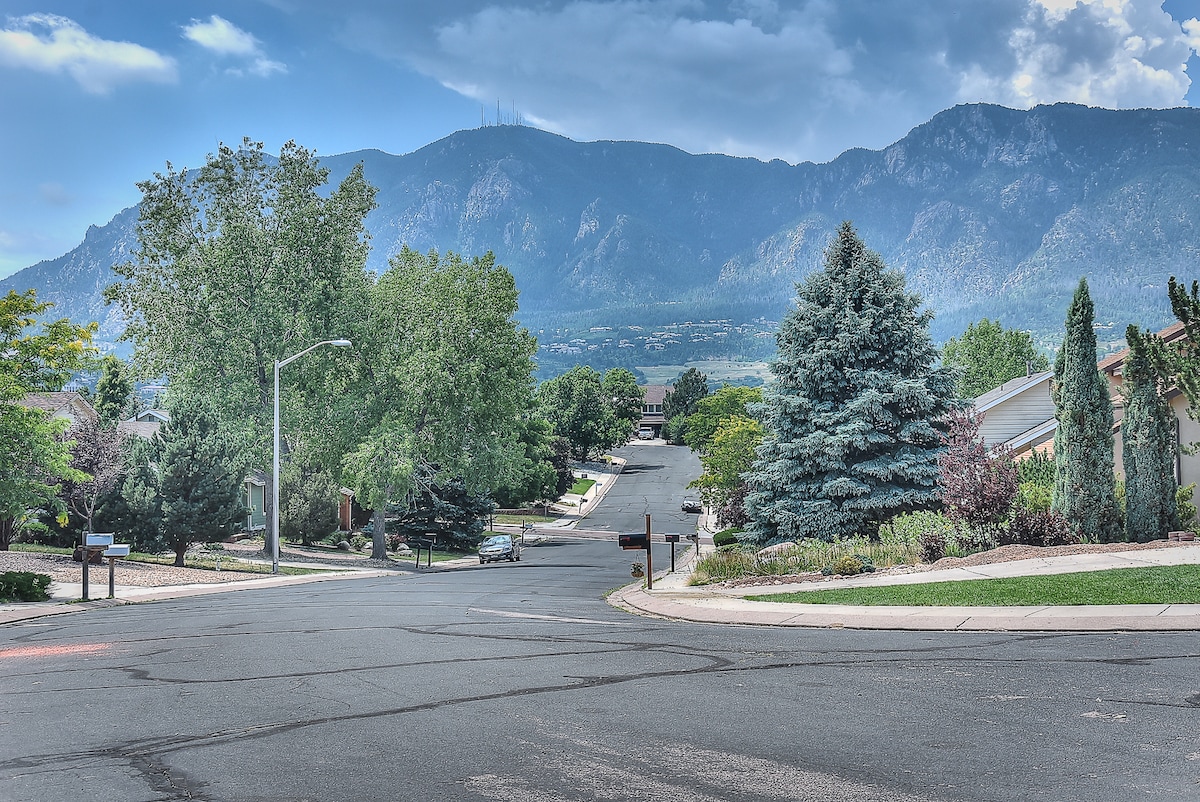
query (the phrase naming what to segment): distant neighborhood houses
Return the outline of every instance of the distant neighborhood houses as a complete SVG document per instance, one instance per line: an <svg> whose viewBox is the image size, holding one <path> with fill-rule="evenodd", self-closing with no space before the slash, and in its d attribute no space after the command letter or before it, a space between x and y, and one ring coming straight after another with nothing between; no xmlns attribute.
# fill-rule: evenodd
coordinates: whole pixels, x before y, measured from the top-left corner
<svg viewBox="0 0 1200 802"><path fill-rule="evenodd" d="M1035 450L1045 453L1052 452L1056 423L1052 390L1053 372L1046 371L1012 379L999 387L976 398L972 405L974 412L981 417L980 437L990 446L1008 445L1019 459ZM1176 441L1181 448L1176 460L1176 477L1180 484L1200 483L1200 455L1182 454L1182 446L1200 441L1200 425L1189 417L1187 400L1177 388L1171 388L1167 397L1175 417ZM1122 456L1121 423L1124 409L1120 391L1123 379L1123 369L1128 353L1126 349L1100 360L1098 367L1109 383L1114 409L1114 456L1116 473L1120 479L1124 476ZM1178 323L1159 332L1158 336L1168 343L1185 336L1183 325Z"/></svg>
<svg viewBox="0 0 1200 802"><path fill-rule="evenodd" d="M556 338L547 336L546 332L539 332L539 340L543 341L541 349L551 354L572 355L605 350L610 348L649 351L663 351L682 345L721 341L734 334L760 338L773 337L779 322L762 318L757 318L751 321L736 324L728 319L693 321L667 324L649 332L641 325L591 327L584 336L561 335Z"/></svg>

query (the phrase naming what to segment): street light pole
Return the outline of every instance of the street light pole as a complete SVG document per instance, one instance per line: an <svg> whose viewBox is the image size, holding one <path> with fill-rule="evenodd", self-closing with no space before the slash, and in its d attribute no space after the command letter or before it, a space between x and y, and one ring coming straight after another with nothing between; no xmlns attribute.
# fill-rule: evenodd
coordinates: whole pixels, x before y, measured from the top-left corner
<svg viewBox="0 0 1200 802"><path fill-rule="evenodd" d="M271 520L271 530L272 574L279 574L279 521L280 487L280 369L319 347L327 345L338 347L349 347L353 344L346 338L319 342L300 352L281 361L274 361L273 441L272 509Z"/></svg>

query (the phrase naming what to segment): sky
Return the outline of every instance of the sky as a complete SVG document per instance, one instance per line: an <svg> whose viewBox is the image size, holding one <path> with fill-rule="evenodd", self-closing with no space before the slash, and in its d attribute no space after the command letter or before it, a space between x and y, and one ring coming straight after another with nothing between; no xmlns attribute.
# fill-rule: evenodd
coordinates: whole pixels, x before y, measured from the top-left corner
<svg viewBox="0 0 1200 802"><path fill-rule="evenodd" d="M1174 107L1200 103L1187 72L1200 76L1200 0L520 0L514 3L476 0L2 0L0 24L0 277L73 249L91 224L102 225L141 197L136 185L167 166L196 167L222 142L261 141L274 153L289 139L325 155L371 148L402 155L465 128L515 120L578 140L637 140L670 144L691 152L825 163L851 147L883 148L940 111L960 103L989 102L1016 108L1065 101L1109 108Z"/></svg>

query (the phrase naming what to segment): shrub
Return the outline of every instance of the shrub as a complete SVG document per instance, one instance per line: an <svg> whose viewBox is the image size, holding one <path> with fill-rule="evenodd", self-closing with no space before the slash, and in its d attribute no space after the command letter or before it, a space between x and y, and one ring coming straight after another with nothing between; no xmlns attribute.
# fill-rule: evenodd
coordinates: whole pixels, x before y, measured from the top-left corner
<svg viewBox="0 0 1200 802"><path fill-rule="evenodd" d="M919 538L920 555L923 563L933 563L945 557L947 544L945 532L930 529L921 533Z"/></svg>
<svg viewBox="0 0 1200 802"><path fill-rule="evenodd" d="M1044 512L1049 511L1052 500L1053 491L1051 487L1040 484L1036 482L1029 481L1020 483L1015 503L1020 508L1032 512Z"/></svg>
<svg viewBox="0 0 1200 802"><path fill-rule="evenodd" d="M372 542L365 536L361 534L355 534L350 537L349 544L352 550L361 551Z"/></svg>
<svg viewBox="0 0 1200 802"><path fill-rule="evenodd" d="M713 542L715 547L720 548L724 546L735 545L740 542L737 534L742 530L734 528L723 530L713 535Z"/></svg>
<svg viewBox="0 0 1200 802"><path fill-rule="evenodd" d="M996 548L999 543L998 528L993 526L957 526L948 536L946 542L946 556L962 557Z"/></svg>
<svg viewBox="0 0 1200 802"><path fill-rule="evenodd" d="M858 555L847 555L838 559L832 566L832 573L837 575L846 576L852 576L865 572L865 563Z"/></svg>
<svg viewBox="0 0 1200 802"><path fill-rule="evenodd" d="M1176 506L1178 519L1181 529L1193 531L1197 530L1197 506L1192 501L1196 486L1195 482L1188 485L1178 487L1176 493Z"/></svg>
<svg viewBox="0 0 1200 802"><path fill-rule="evenodd" d="M1016 462L1018 481L1022 484L1030 483L1052 489L1054 484L1054 463L1053 458L1042 452L1034 451Z"/></svg>
<svg viewBox="0 0 1200 802"><path fill-rule="evenodd" d="M9 571L0 573L0 603L17 602L29 602L44 601L50 598L47 589L53 579L48 575L30 572L21 572Z"/></svg>
<svg viewBox="0 0 1200 802"><path fill-rule="evenodd" d="M386 550L393 552L398 551L403 544L404 546L404 539L399 534L389 533L385 535L386 543Z"/></svg>
<svg viewBox="0 0 1200 802"><path fill-rule="evenodd" d="M1043 546L1066 545L1079 542L1079 538L1063 515L1056 512L1032 512L1018 508L1014 513L1008 529L1008 542L1024 545Z"/></svg>

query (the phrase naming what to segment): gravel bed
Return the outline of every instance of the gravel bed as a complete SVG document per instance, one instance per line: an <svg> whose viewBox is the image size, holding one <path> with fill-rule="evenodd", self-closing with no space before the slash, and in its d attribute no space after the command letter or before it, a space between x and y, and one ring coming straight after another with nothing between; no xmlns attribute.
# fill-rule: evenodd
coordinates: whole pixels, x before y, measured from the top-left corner
<svg viewBox="0 0 1200 802"><path fill-rule="evenodd" d="M265 576L259 573L231 570L218 571L117 560L113 579L117 585L144 587L157 587L196 584L219 584ZM56 583L80 583L82 579L82 564L75 561L68 555L6 551L0 551L0 572L19 571L49 574ZM106 585L108 578L108 565L106 560L102 565L90 565L89 584Z"/></svg>
<svg viewBox="0 0 1200 802"><path fill-rule="evenodd" d="M917 573L928 571L977 566L1021 560L1098 553L1109 553L1183 547L1200 547L1200 543L1159 540L1147 543L1078 544L1048 547L1009 545L963 557L947 557L930 564L891 567L878 569L875 573L881 575ZM824 575L818 572L788 575L753 576L719 582L717 586L731 588L791 584L828 581L842 577Z"/></svg>

